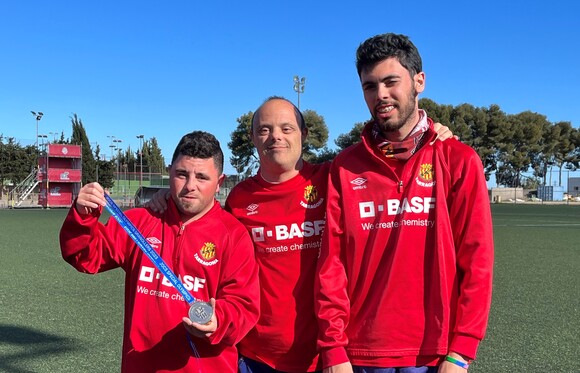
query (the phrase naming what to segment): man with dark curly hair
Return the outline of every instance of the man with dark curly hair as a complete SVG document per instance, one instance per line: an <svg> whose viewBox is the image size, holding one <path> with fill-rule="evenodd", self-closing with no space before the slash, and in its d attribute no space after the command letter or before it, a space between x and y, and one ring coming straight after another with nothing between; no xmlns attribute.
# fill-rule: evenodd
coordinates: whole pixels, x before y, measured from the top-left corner
<svg viewBox="0 0 580 373"><path fill-rule="evenodd" d="M189 307L184 298L129 237L117 221L111 220L105 225L98 221L106 202L103 188L97 183L90 183L82 187L62 227L60 235L61 248L64 259L79 271L93 274L119 267L126 271L125 292L125 323L121 372L136 373L165 371L180 372L237 372L238 353L236 345L256 323L259 313L258 269L254 257L254 248L246 229L238 220L224 210L214 197L223 181L223 154L218 141L213 135L199 130L184 136L176 147L170 168L170 197L164 213L155 213L145 208L130 209L125 213L135 227L143 234L156 252L181 280L185 289L197 299L212 304L213 316L207 324L195 323L187 317Z"/></svg>
<svg viewBox="0 0 580 373"><path fill-rule="evenodd" d="M326 220L316 278L316 307L320 328L318 345L326 372L390 373L465 372L485 334L491 301L493 256L493 238L489 198L481 160L473 149L457 140L433 141L436 136L426 112L418 108L418 95L425 89L425 75L418 50L405 35L385 34L366 39L358 48L356 64L365 100L373 119L364 128L361 142L341 152L332 163L327 194Z"/></svg>

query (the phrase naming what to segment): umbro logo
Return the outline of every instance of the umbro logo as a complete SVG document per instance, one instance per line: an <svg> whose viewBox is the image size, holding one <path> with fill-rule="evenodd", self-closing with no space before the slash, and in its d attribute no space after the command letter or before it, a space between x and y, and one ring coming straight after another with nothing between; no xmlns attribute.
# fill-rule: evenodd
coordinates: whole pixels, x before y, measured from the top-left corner
<svg viewBox="0 0 580 373"><path fill-rule="evenodd" d="M259 206L260 205L252 203L246 207L247 212L248 211L247 215L252 215L257 213L258 212L257 210Z"/></svg>
<svg viewBox="0 0 580 373"><path fill-rule="evenodd" d="M150 245L154 248L158 248L158 244L160 244L163 242L158 239L159 238L153 237L149 237L145 239L150 243Z"/></svg>
<svg viewBox="0 0 580 373"><path fill-rule="evenodd" d="M147 241L152 244L160 244L161 242L158 238L154 237L151 237L147 238Z"/></svg>
<svg viewBox="0 0 580 373"><path fill-rule="evenodd" d="M367 179L365 178L359 177L355 179L349 182L354 185L353 188L353 190L362 189L364 189L368 186L364 185L367 181Z"/></svg>

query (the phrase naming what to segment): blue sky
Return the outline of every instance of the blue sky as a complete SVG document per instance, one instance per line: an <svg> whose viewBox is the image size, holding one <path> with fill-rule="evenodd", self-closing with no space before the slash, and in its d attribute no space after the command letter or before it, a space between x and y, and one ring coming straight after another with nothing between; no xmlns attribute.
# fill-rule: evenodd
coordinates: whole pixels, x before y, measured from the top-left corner
<svg viewBox="0 0 580 373"><path fill-rule="evenodd" d="M205 130L216 134L229 159L227 144L240 116L256 108L269 95L282 95L296 102L292 79L296 75L306 78L305 92L300 97L301 109L312 109L324 117L330 132L329 147L334 148L334 138L369 118L354 65L354 51L363 40L378 33L393 32L407 34L420 50L427 79L423 95L440 104L486 106L497 104L509 115L529 110L546 115L550 122L569 121L577 128L580 123L579 97L580 77L580 33L578 25L580 1L480 1L350 2L342 1L244 2L150 1L3 1L0 7L0 134L14 138L23 145L35 144L36 122L30 111L41 111L45 114L39 124L39 134L61 133L71 136L70 117L75 113L80 117L92 144L98 143L105 154L110 157L111 135L122 141L121 146L137 149L140 141L135 136L156 137L168 162L177 142L182 135L193 130ZM225 173L234 173L233 168L227 164Z"/></svg>

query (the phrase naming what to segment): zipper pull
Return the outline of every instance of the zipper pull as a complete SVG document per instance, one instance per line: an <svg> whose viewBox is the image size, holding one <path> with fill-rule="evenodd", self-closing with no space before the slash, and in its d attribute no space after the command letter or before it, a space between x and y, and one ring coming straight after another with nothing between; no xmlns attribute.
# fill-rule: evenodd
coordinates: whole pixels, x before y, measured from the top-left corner
<svg viewBox="0 0 580 373"><path fill-rule="evenodd" d="M401 193L403 192L403 182L401 179L398 184L398 192Z"/></svg>

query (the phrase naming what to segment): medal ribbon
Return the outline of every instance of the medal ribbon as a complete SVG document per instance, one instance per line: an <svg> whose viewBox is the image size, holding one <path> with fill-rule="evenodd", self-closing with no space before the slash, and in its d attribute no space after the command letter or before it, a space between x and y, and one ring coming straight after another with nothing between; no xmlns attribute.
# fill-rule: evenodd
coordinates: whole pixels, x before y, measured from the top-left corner
<svg viewBox="0 0 580 373"><path fill-rule="evenodd" d="M105 207L114 218L143 252L153 263L158 270L162 272L162 273L179 292L184 298L189 305L196 301L194 297L190 294L176 275L172 271L144 237L116 204L109 195L105 193L105 198L107 203Z"/></svg>

